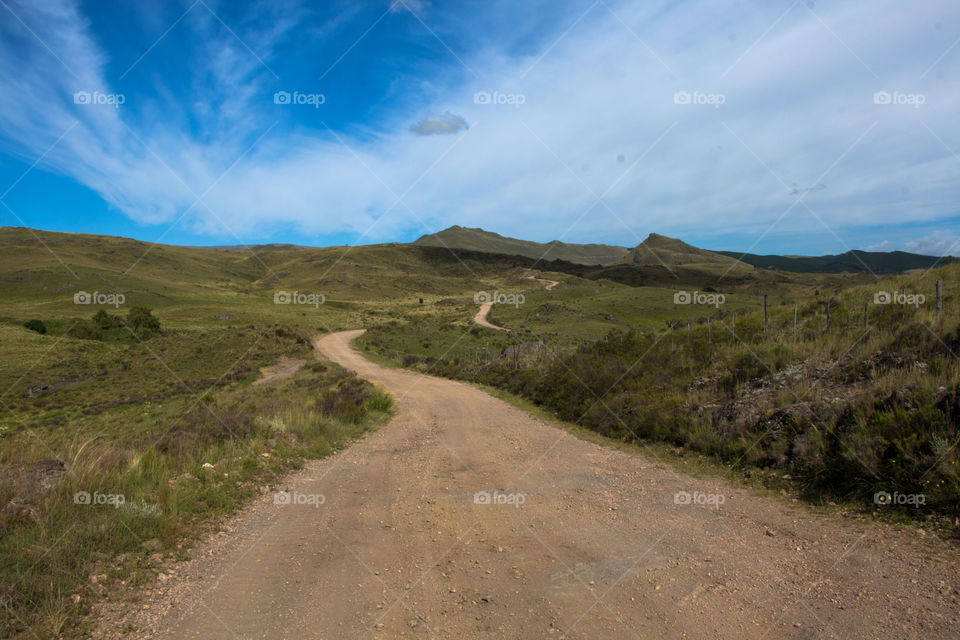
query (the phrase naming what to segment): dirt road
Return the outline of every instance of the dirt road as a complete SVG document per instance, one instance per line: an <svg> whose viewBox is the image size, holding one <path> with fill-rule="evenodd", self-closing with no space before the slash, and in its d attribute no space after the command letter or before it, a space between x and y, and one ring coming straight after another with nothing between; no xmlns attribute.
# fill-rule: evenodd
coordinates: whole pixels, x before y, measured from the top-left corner
<svg viewBox="0 0 960 640"><path fill-rule="evenodd" d="M488 302L482 303L478 311L474 317L474 322L479 325L489 328L504 331L509 331L509 329L492 324L488 319L488 315L494 304L493 300Z"/></svg>
<svg viewBox="0 0 960 640"><path fill-rule="evenodd" d="M323 337L315 344L321 353L395 393L399 410L393 422L336 456L313 463L289 479L290 504L275 504L268 494L234 520L226 532L206 544L146 601L137 624L167 638L237 639L260 638L591 638L956 638L960 613L956 551L913 534L869 523L813 514L809 508L679 474L649 458L626 454L580 440L468 385L374 365L353 352L348 342L360 332L344 332ZM324 504L309 504L314 495L324 497Z"/></svg>
<svg viewBox="0 0 960 640"><path fill-rule="evenodd" d="M509 332L509 329L493 324L489 321L488 316L495 302L489 301L481 304L473 319L476 324L492 329ZM533 275L530 275L525 278L540 282L545 285L545 290L551 290L561 282L552 280L540 278Z"/></svg>
<svg viewBox="0 0 960 640"><path fill-rule="evenodd" d="M541 278L534 275L530 275L525 277L528 279L531 279L545 284L545 290L552 290L556 286L561 283L558 281Z"/></svg>

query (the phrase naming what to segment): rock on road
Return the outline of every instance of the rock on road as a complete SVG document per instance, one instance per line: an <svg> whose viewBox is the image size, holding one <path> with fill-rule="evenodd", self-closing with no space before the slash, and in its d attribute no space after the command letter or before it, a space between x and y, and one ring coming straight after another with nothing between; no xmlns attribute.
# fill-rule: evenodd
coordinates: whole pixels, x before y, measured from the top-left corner
<svg viewBox="0 0 960 640"><path fill-rule="evenodd" d="M936 638L956 637L958 620L956 551L868 521L847 521L711 480L691 478L650 457L629 454L585 442L469 385L371 364L349 346L359 330L323 336L315 344L320 353L394 393L398 411L393 421L333 457L313 462L287 479L285 489L304 495L323 494L325 503L276 505L267 494L229 522L226 532L200 545L141 614L155 623L137 636L179 639L500 638ZM476 502L476 492L489 492L491 503Z"/></svg>

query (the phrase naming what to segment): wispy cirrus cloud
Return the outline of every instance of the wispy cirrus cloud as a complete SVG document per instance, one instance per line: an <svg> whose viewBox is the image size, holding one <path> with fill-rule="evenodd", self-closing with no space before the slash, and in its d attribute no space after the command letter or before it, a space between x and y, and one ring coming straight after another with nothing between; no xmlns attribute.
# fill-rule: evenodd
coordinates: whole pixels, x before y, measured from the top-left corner
<svg viewBox="0 0 960 640"><path fill-rule="evenodd" d="M666 12L661 5L597 5L557 28L536 51L482 47L466 51L456 48L459 21L431 17L436 38L405 17L434 50L428 70L443 62L443 75L424 75L409 91L428 89L425 104L398 103L369 118L327 131L328 112L354 88L346 81L322 87L325 104L275 104L273 91L285 89L290 45L300 34L299 15L280 13L269 29L238 28L241 42L199 6L181 27L196 30L197 54L184 57L190 92L164 86L130 96L122 106L73 104L75 90L112 92L107 55L77 6L67 0L9 4L49 47L49 51L14 19L0 23L0 129L6 149L33 160L70 129L41 165L85 184L133 220L168 224L180 218L197 233L225 237L224 223L241 236L283 226L315 233L352 232L374 240L458 223L536 239L552 239L572 227L569 238L637 243L649 230L683 236L717 229L746 247L757 237L839 236L852 246L865 238L844 230L913 222L929 224L957 213L960 135L953 123L960 95L944 81L960 70L960 54L941 56L959 36L960 7L939 4L908 9L890 1L869 9L854 5L745 8L734 2L690 3ZM390 14L372 29L398 30ZM414 112L431 114L410 127Z"/></svg>

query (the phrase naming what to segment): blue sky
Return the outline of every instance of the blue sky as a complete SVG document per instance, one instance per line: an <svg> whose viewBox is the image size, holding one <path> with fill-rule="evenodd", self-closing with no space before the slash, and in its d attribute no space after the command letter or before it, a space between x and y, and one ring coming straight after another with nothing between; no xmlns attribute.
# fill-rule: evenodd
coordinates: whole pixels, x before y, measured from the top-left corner
<svg viewBox="0 0 960 640"><path fill-rule="evenodd" d="M127 236L149 241L197 245L278 242L318 245L407 241L457 223L526 239L635 245L653 231L709 248L796 254L838 253L853 248L960 254L960 89L960 4L954 2L670 1L431 2L427 0L251 3L239 1L130 2L50 0L0 0L0 224Z"/></svg>

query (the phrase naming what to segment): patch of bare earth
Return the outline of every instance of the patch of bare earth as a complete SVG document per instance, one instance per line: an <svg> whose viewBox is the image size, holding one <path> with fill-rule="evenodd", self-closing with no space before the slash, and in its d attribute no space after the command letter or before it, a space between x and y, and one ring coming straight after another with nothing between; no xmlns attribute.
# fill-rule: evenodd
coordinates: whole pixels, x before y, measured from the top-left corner
<svg viewBox="0 0 960 640"><path fill-rule="evenodd" d="M298 370L306 364L306 360L284 357L280 357L275 364L261 368L261 378L253 382L253 385L259 385L274 382L288 378L295 374Z"/></svg>

